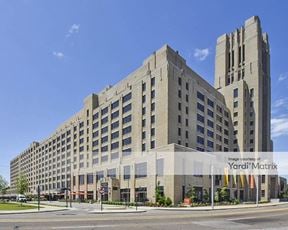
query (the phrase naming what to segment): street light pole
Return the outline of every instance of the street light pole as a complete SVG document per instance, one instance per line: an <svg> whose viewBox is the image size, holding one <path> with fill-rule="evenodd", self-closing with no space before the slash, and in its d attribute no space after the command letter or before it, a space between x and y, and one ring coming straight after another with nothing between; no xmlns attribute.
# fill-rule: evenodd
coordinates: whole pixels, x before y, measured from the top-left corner
<svg viewBox="0 0 288 230"><path fill-rule="evenodd" d="M37 188L38 204L38 211L40 211L40 185L38 185Z"/></svg>
<svg viewBox="0 0 288 230"><path fill-rule="evenodd" d="M211 208L213 211L214 207L214 171L213 173L214 169L213 171L213 165L211 165Z"/></svg>

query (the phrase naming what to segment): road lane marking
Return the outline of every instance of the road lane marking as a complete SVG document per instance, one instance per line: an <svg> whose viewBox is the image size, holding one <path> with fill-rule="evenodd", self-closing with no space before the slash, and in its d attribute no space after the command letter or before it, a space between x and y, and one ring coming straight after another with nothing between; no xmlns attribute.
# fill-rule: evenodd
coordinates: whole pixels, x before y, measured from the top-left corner
<svg viewBox="0 0 288 230"><path fill-rule="evenodd" d="M91 228L89 229L94 228L105 228L110 227L108 228L113 227L118 227L121 225L94 225L82 226L78 226L72 225L74 226L67 226L53 227L50 229L56 229L54 230L59 229L80 229Z"/></svg>

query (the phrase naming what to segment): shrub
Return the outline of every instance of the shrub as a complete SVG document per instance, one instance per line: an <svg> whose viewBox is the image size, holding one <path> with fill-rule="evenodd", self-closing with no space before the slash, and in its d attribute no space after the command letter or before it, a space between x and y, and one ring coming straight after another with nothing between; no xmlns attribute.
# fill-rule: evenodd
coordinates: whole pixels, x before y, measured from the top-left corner
<svg viewBox="0 0 288 230"><path fill-rule="evenodd" d="M166 204L166 200L165 196L162 196L160 197L158 202L160 206L165 206Z"/></svg>
<svg viewBox="0 0 288 230"><path fill-rule="evenodd" d="M172 201L170 197L167 197L165 203L166 206L171 206L172 205Z"/></svg>

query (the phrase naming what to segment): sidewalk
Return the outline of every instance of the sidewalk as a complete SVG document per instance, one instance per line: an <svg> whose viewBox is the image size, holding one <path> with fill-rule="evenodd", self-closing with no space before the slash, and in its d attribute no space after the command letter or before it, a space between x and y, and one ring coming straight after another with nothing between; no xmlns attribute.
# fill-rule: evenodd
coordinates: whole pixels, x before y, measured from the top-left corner
<svg viewBox="0 0 288 230"><path fill-rule="evenodd" d="M145 207L141 206L140 209L147 210L158 210L177 211L211 211L212 209L212 207L211 206L193 207ZM214 206L214 209L212 210L222 210L237 209L257 208L256 204L240 204L238 205L220 205ZM278 203L267 203L259 204L258 207L264 207L275 206L288 205L288 202L282 202Z"/></svg>
<svg viewBox="0 0 288 230"><path fill-rule="evenodd" d="M67 210L67 208L66 207L62 207L50 206L41 204L40 207L40 208L39 212L37 206L35 206L35 209L19 210L0 211L0 215L15 214L21 214L34 213L47 212L51 212Z"/></svg>

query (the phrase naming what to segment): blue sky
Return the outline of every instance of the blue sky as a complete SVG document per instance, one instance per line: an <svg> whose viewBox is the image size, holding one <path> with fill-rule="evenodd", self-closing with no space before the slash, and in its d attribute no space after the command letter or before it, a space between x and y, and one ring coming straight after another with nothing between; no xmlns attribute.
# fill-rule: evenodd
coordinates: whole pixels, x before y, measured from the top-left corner
<svg viewBox="0 0 288 230"><path fill-rule="evenodd" d="M83 0L0 0L0 127L0 174L9 179L9 163L12 158L27 147L34 140L42 140L50 135L56 127L80 109L84 98L90 93L99 91L108 84L114 84L141 65L142 61L154 51L167 43L179 52L186 59L189 66L213 84L214 70L215 43L218 36L224 33L229 32L242 25L246 19L253 15L260 16L263 29L269 34L271 49L272 106L272 128L275 151L288 151L287 139L288 135L288 68L287 61L288 45L287 15L288 5L287 1L250 1L220 1L142 0L135 1Z"/></svg>

